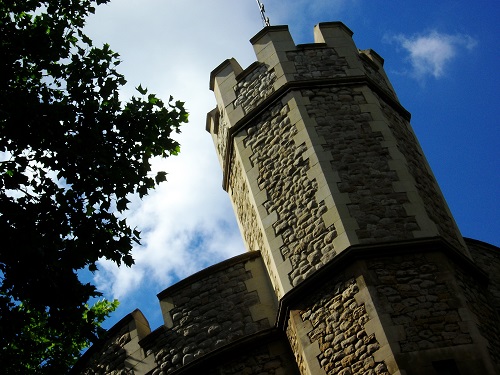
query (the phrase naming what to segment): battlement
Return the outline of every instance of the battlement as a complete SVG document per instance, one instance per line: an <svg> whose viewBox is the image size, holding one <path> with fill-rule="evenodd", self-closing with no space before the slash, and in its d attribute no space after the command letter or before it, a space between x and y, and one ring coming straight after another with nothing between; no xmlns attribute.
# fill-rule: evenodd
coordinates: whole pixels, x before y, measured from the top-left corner
<svg viewBox="0 0 500 375"><path fill-rule="evenodd" d="M329 22L316 25L314 31L314 37L315 43L295 45L287 26L270 26L263 29L250 40L256 53L257 61L244 70L235 59L228 59L211 72L210 79L210 89L214 91L218 104L227 112L228 120L231 124L235 124L241 117L273 93L280 89L288 83L298 81L337 79L343 78L342 83L348 78L355 80L360 78L373 80L385 94L397 100L395 93L383 69L383 59L373 50L358 50L352 39L353 32L340 22ZM259 87L267 89L265 93L260 93L258 98L242 98L236 102L237 96L248 96L249 92ZM259 81L258 87L251 84ZM241 88L235 92L234 87ZM233 107L227 108L231 102Z"/></svg>

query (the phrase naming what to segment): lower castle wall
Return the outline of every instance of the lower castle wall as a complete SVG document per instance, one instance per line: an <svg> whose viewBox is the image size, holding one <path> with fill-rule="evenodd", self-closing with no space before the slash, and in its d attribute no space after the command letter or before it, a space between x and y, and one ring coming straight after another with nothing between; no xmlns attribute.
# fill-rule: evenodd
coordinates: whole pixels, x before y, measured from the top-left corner
<svg viewBox="0 0 500 375"><path fill-rule="evenodd" d="M74 373L89 374L142 374L161 375L177 373L193 362L224 348L234 346L235 342L244 341L256 335L266 336L265 332L274 326L277 307L276 299L259 252L249 252L208 268L166 289L158 295L166 324L150 333L149 325L143 335L139 335L135 327L137 323L131 318L122 324L123 328L117 327L102 345L93 349L80 360L86 365L81 364L74 369ZM281 375L277 368L268 367L269 375ZM263 363L263 357L254 359ZM275 361L274 357L270 356L268 361ZM249 355L247 360L252 361ZM141 313L137 312L144 319Z"/></svg>
<svg viewBox="0 0 500 375"><path fill-rule="evenodd" d="M154 359L150 354L146 355L144 349L139 345L139 341L151 333L149 324L143 315L138 309L123 318L108 331L104 339L100 343L92 345L71 370L69 374L96 375L103 375L141 374L145 374L154 368Z"/></svg>
<svg viewBox="0 0 500 375"><path fill-rule="evenodd" d="M152 333L143 315L137 310L127 316L110 330L105 340L89 349L72 370L72 374L108 374L187 375L203 373L210 375L331 375L434 375L441 366L459 371L461 375L499 373L499 313L494 298L498 276L493 273L491 281L466 259L429 241L422 241L423 245L392 245L393 249L380 247L376 256L373 247L352 247L340 260L336 259L283 299L280 306L269 297L273 292L259 252L248 253L211 267L159 293L166 322ZM490 259L485 271L493 272L498 264L498 249L475 242L470 246L472 254L483 264Z"/></svg>
<svg viewBox="0 0 500 375"><path fill-rule="evenodd" d="M290 349L285 340L275 341L245 350L238 350L234 355L226 356L209 369L205 370L204 374L209 375L299 375L297 367Z"/></svg>
<svg viewBox="0 0 500 375"><path fill-rule="evenodd" d="M489 281L486 287L483 283L479 283L469 275L461 270L457 270L457 278L459 286L464 290L467 305L473 314L480 334L487 339L486 349L491 356L496 366L498 373L500 373L500 271L500 253L497 248L493 248L478 241L465 239L468 247L475 262L489 277Z"/></svg>
<svg viewBox="0 0 500 375"><path fill-rule="evenodd" d="M359 295L360 287L355 279L342 274L333 278L312 295L299 304L300 308L290 315L287 334L303 375L307 374L314 375L326 374L351 375L355 374L372 375L390 375L384 361L374 357L374 353L380 349L381 345L375 335L365 329L366 324L372 319L367 312L366 307Z"/></svg>
<svg viewBox="0 0 500 375"><path fill-rule="evenodd" d="M398 366L407 375L433 374L442 361L448 361L450 366L459 369L461 374L493 374L497 372L498 353L491 349L498 348L497 324L499 320L487 303L487 290L484 276L478 276L477 269L467 267L457 262L441 251L428 251L424 248L420 251L388 257L381 257L366 261L366 281L373 286L374 301L382 321Z"/></svg>

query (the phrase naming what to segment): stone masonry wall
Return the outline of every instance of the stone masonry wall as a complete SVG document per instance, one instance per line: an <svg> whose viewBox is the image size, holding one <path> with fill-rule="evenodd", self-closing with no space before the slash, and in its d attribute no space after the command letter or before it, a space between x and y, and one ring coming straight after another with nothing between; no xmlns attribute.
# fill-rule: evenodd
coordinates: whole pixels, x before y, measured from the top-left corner
<svg viewBox="0 0 500 375"><path fill-rule="evenodd" d="M259 189L267 194L264 206L268 214L276 213L277 219L273 224L275 236L282 236L283 244L280 250L283 258L290 259L293 272L289 275L292 285L297 285L323 264L327 262L335 253L331 242L336 236L336 232L333 226L326 228L321 216L326 210L324 202L318 202L315 197L317 190L317 182L308 178L307 173L310 164L302 156L307 149L306 144L296 145L293 138L297 131L296 125L292 124L288 116L289 109L288 105L277 104L265 114L255 120L252 125L247 128L243 146L251 150L250 162L258 171L257 181Z"/></svg>
<svg viewBox="0 0 500 375"><path fill-rule="evenodd" d="M309 341L319 343L320 355L316 358L327 375L389 375L386 365L382 362L376 362L372 354L381 347L373 334L368 335L364 328L369 319L365 306L357 303L355 296L359 289L355 279L343 280L338 277L336 281L331 281L303 302L300 314L302 321L310 324L312 328L308 335ZM293 348L296 337L289 335L293 332L289 328L288 333ZM296 356L298 364L303 360L297 347L295 352L300 354Z"/></svg>
<svg viewBox="0 0 500 375"><path fill-rule="evenodd" d="M499 315L500 313L500 248L475 240L465 239L474 261L489 277L488 290L491 296L490 302L495 308L495 309Z"/></svg>
<svg viewBox="0 0 500 375"><path fill-rule="evenodd" d="M335 78L348 76L347 70L354 67L350 65L347 59L336 52L335 48L324 46L315 42L314 44L298 45L296 50L286 52L287 60L294 63L296 72L293 77L297 81L316 79ZM394 97L392 89L388 84L385 77L381 74L379 69L375 63L371 62L369 57L366 56L364 51L360 51L356 59L363 68L366 75L388 93Z"/></svg>
<svg viewBox="0 0 500 375"><path fill-rule="evenodd" d="M79 373L83 375L124 375L128 373L127 369L125 367L125 361L127 358L127 353L124 346L131 341L131 338L128 325L122 328L117 334L107 340L103 345L104 350L98 352L91 358L88 361L89 366L80 372Z"/></svg>
<svg viewBox="0 0 500 375"><path fill-rule="evenodd" d="M459 284L465 293L467 305L475 315L476 321L480 332L488 341L488 350L499 371L500 371L500 327L498 323L500 319L500 249L496 247L483 244L478 241L466 241L476 264L487 274L489 278L487 286L478 282L460 269L457 269L456 273Z"/></svg>
<svg viewBox="0 0 500 375"><path fill-rule="evenodd" d="M335 50L333 48L325 47L322 48L315 45L309 45L309 48L303 47L294 51L287 52L287 56L288 60L293 62L297 73L293 76L295 80L304 80L322 78L344 77L347 75L345 70L348 66L346 59L339 57Z"/></svg>
<svg viewBox="0 0 500 375"><path fill-rule="evenodd" d="M438 228L440 235L458 249L464 249L458 238L459 234L451 216L447 209L444 199L440 193L437 183L431 173L427 168L427 163L423 155L421 150L418 146L418 142L407 121L403 119L400 115L380 98L378 98L382 106L382 110L387 118L391 130L398 141L398 148L405 156L407 160L409 170L414 179L417 190L424 203L428 215Z"/></svg>
<svg viewBox="0 0 500 375"><path fill-rule="evenodd" d="M368 269L374 273L377 293L383 311L389 313L394 325L402 327L405 333L404 338L399 343L402 354L421 350L442 348L472 343L472 339L467 323L462 320L459 310L461 303L457 296L458 292L452 283L448 262L444 256L438 256L431 253L403 255L389 258L380 258L368 261Z"/></svg>
<svg viewBox="0 0 500 375"><path fill-rule="evenodd" d="M490 355L497 367L497 371L500 371L500 327L498 323L500 320L499 311L495 309L495 305L491 303L491 295L484 285L478 282L472 277L460 269L456 269L456 275L458 284L464 292L466 300L467 306L475 316L474 319L478 327L480 334L488 341L487 346Z"/></svg>
<svg viewBox="0 0 500 375"><path fill-rule="evenodd" d="M242 106L244 113L248 113L274 92L274 87L273 85L276 79L276 75L274 71L268 71L268 67L264 64L260 64L255 68L253 69L240 79L234 89L237 97L234 103L234 106Z"/></svg>
<svg viewBox="0 0 500 375"><path fill-rule="evenodd" d="M233 151L231 166L233 166L230 177L228 193L230 194L232 203L239 223L242 229L241 232L248 251L260 250L265 263L269 271L271 262L270 256L267 251L263 251L266 247L262 231L258 224L258 217L256 209L251 200L248 185L244 176L241 162L237 161ZM273 285L277 285L276 278L278 276L270 272L269 276L273 281Z"/></svg>
<svg viewBox="0 0 500 375"><path fill-rule="evenodd" d="M102 375L125 375L146 373L154 367L154 358L151 356L146 356L143 350L139 345L139 341L150 333L149 324L143 315L138 309L123 318L111 328L101 340L88 349L80 359L70 371L69 374Z"/></svg>
<svg viewBox="0 0 500 375"><path fill-rule="evenodd" d="M228 192L231 196L231 200L233 204L239 223L244 229L242 233L244 240L248 247L248 251L257 250L263 250L265 246L262 232L258 225L258 219L256 210L250 199L250 192L244 176L241 163L237 161L234 151L231 159L233 168L231 172L229 184L230 188ZM267 254L263 253L264 259L268 265L269 263Z"/></svg>
<svg viewBox="0 0 500 375"><path fill-rule="evenodd" d="M237 353L224 361L220 361L219 365L209 370L203 374L210 375L291 375L298 374L295 364L291 359L291 354L286 346L281 343L276 342L271 344L274 347L278 346L282 350L278 351L268 345L262 345L256 348Z"/></svg>
<svg viewBox="0 0 500 375"><path fill-rule="evenodd" d="M403 205L409 202L406 192L395 192L393 185L398 179L396 171L392 170L389 165L391 158L387 147L383 146L384 138L380 131L373 131L369 123L371 115L360 111L360 105L366 103L362 94L349 87L327 87L301 91L302 95L309 98L310 104L306 106L310 117L316 120L316 133L327 141L322 146L325 151L330 151L332 156L331 165L333 170L338 172L341 180L338 184L339 192L348 194L351 202L348 206L351 216L356 219L359 228L356 232L361 243L401 240L413 238L412 231L419 228L414 216L407 214Z"/></svg>
<svg viewBox="0 0 500 375"><path fill-rule="evenodd" d="M218 124L217 139L216 146L217 152L222 161L224 158L226 153L227 141L229 130L228 125L226 122L224 114L224 109L219 108L218 113L219 117L218 120Z"/></svg>
<svg viewBox="0 0 500 375"><path fill-rule="evenodd" d="M298 333L293 325L289 323L286 329L286 334L290 343L291 348L295 358L300 374L304 375L308 373L307 369L307 365L305 359L303 355L302 350L300 343L300 338L298 337Z"/></svg>
<svg viewBox="0 0 500 375"><path fill-rule="evenodd" d="M362 62L366 75L372 80L387 93L388 93L395 98L392 88L388 84L385 77L380 73L380 69L374 67L374 63L369 62L367 61L368 57L362 58L364 52L360 50L360 55L358 58L362 60Z"/></svg>
<svg viewBox="0 0 500 375"><path fill-rule="evenodd" d="M245 336L270 327L270 322L266 319L259 321L253 321L250 307L259 303L259 297L256 291L248 291L245 282L253 276L245 268L245 264L240 262L210 275L168 295L174 306L170 313L173 323L173 327L167 330L157 338L151 349L154 353L158 367L152 375L168 374L213 350Z"/></svg>

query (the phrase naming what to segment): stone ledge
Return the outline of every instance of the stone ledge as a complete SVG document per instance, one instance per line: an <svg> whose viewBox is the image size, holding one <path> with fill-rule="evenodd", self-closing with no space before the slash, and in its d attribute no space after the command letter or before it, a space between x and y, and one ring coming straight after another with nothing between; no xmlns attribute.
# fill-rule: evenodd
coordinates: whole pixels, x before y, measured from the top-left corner
<svg viewBox="0 0 500 375"><path fill-rule="evenodd" d="M440 237L427 238L407 241L390 242L364 245L353 245L343 251L331 259L329 263L325 265L310 276L300 284L281 298L279 303L277 321L277 326L284 331L286 331L287 324L291 306L296 303L301 301L303 297L307 296L310 290L314 290L316 286L321 285L333 275L335 275L338 269L344 269L357 260L364 260L377 257L411 254L416 252L423 253L437 252L444 253L449 259L462 267L477 278L478 282L487 285L489 281L488 275L482 270L470 259L464 255L458 250Z"/></svg>
<svg viewBox="0 0 500 375"><path fill-rule="evenodd" d="M365 75L357 75L359 76L340 77L325 79L316 79L286 82L279 88L249 112L241 117L236 123L232 124L228 131L224 165L223 172L223 189L227 191L229 184L231 165L231 157L234 137L242 130L246 128L253 120L292 91L317 87L354 86L367 86L383 99L389 105L406 120L410 121L411 115L392 95L382 88L374 81Z"/></svg>
<svg viewBox="0 0 500 375"><path fill-rule="evenodd" d="M69 374L78 374L84 370L92 356L102 351L103 348L107 341L120 332L125 327L135 321L143 324L146 330L140 330L143 332L139 332L139 341L144 338L149 336L151 331L150 330L148 321L139 309L135 309L134 311L126 315L110 328L106 332L103 337L96 342L83 354L69 372Z"/></svg>
<svg viewBox="0 0 500 375"><path fill-rule="evenodd" d="M157 298L160 300L167 297L171 293L173 293L190 285L197 281L202 279L214 273L222 270L236 264L259 257L261 256L260 251L250 251L250 252L239 255L211 266L200 271L176 283L157 294Z"/></svg>
<svg viewBox="0 0 500 375"><path fill-rule="evenodd" d="M266 330L258 332L250 336L247 336L216 349L204 355L190 363L170 373L172 375L197 375L203 373L203 370L221 363L224 358L227 359L234 355L247 351L252 348L265 344L269 344L275 341L287 340L283 333L278 330L274 327L273 327ZM150 375L154 372L151 371L145 375Z"/></svg>

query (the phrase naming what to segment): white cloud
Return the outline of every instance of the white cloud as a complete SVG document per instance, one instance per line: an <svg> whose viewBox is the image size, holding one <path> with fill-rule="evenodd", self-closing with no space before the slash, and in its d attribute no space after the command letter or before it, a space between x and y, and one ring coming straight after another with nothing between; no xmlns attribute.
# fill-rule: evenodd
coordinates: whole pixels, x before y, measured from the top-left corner
<svg viewBox="0 0 500 375"><path fill-rule="evenodd" d="M118 298L125 302L146 286L152 286L157 293L174 282L210 265L245 251L228 197L221 187L222 175L211 137L205 130L206 113L215 107L215 98L208 88L210 72L227 58L235 56L244 68L256 59L249 39L261 29L257 6L251 2L240 3L229 0L218 0L210 3L193 0L178 2L159 0L121 0L111 2L104 7L98 7L96 15L89 20L87 32L96 43L108 42L121 56L123 63L119 66L129 83L122 94L124 98L134 95L134 88L140 84L164 99L173 94L175 100L185 101L191 120L176 137L181 144L181 155L154 162L154 169L167 171L167 181L142 200L134 199L130 211L126 213L129 224L141 230L143 246L133 248L135 266L118 268L113 262L101 261L94 280L100 290L104 291L108 298ZM247 17L253 10L255 17Z"/></svg>
<svg viewBox="0 0 500 375"><path fill-rule="evenodd" d="M439 78L446 74L446 71L452 59L456 57L457 53L462 49L472 50L477 45L477 41L468 35L458 34L451 35L437 32L438 31L432 31L426 34L415 35L408 37L401 34L391 38L395 41L409 54L408 59L412 67L411 74L418 79L422 79L429 75L435 78Z"/></svg>

